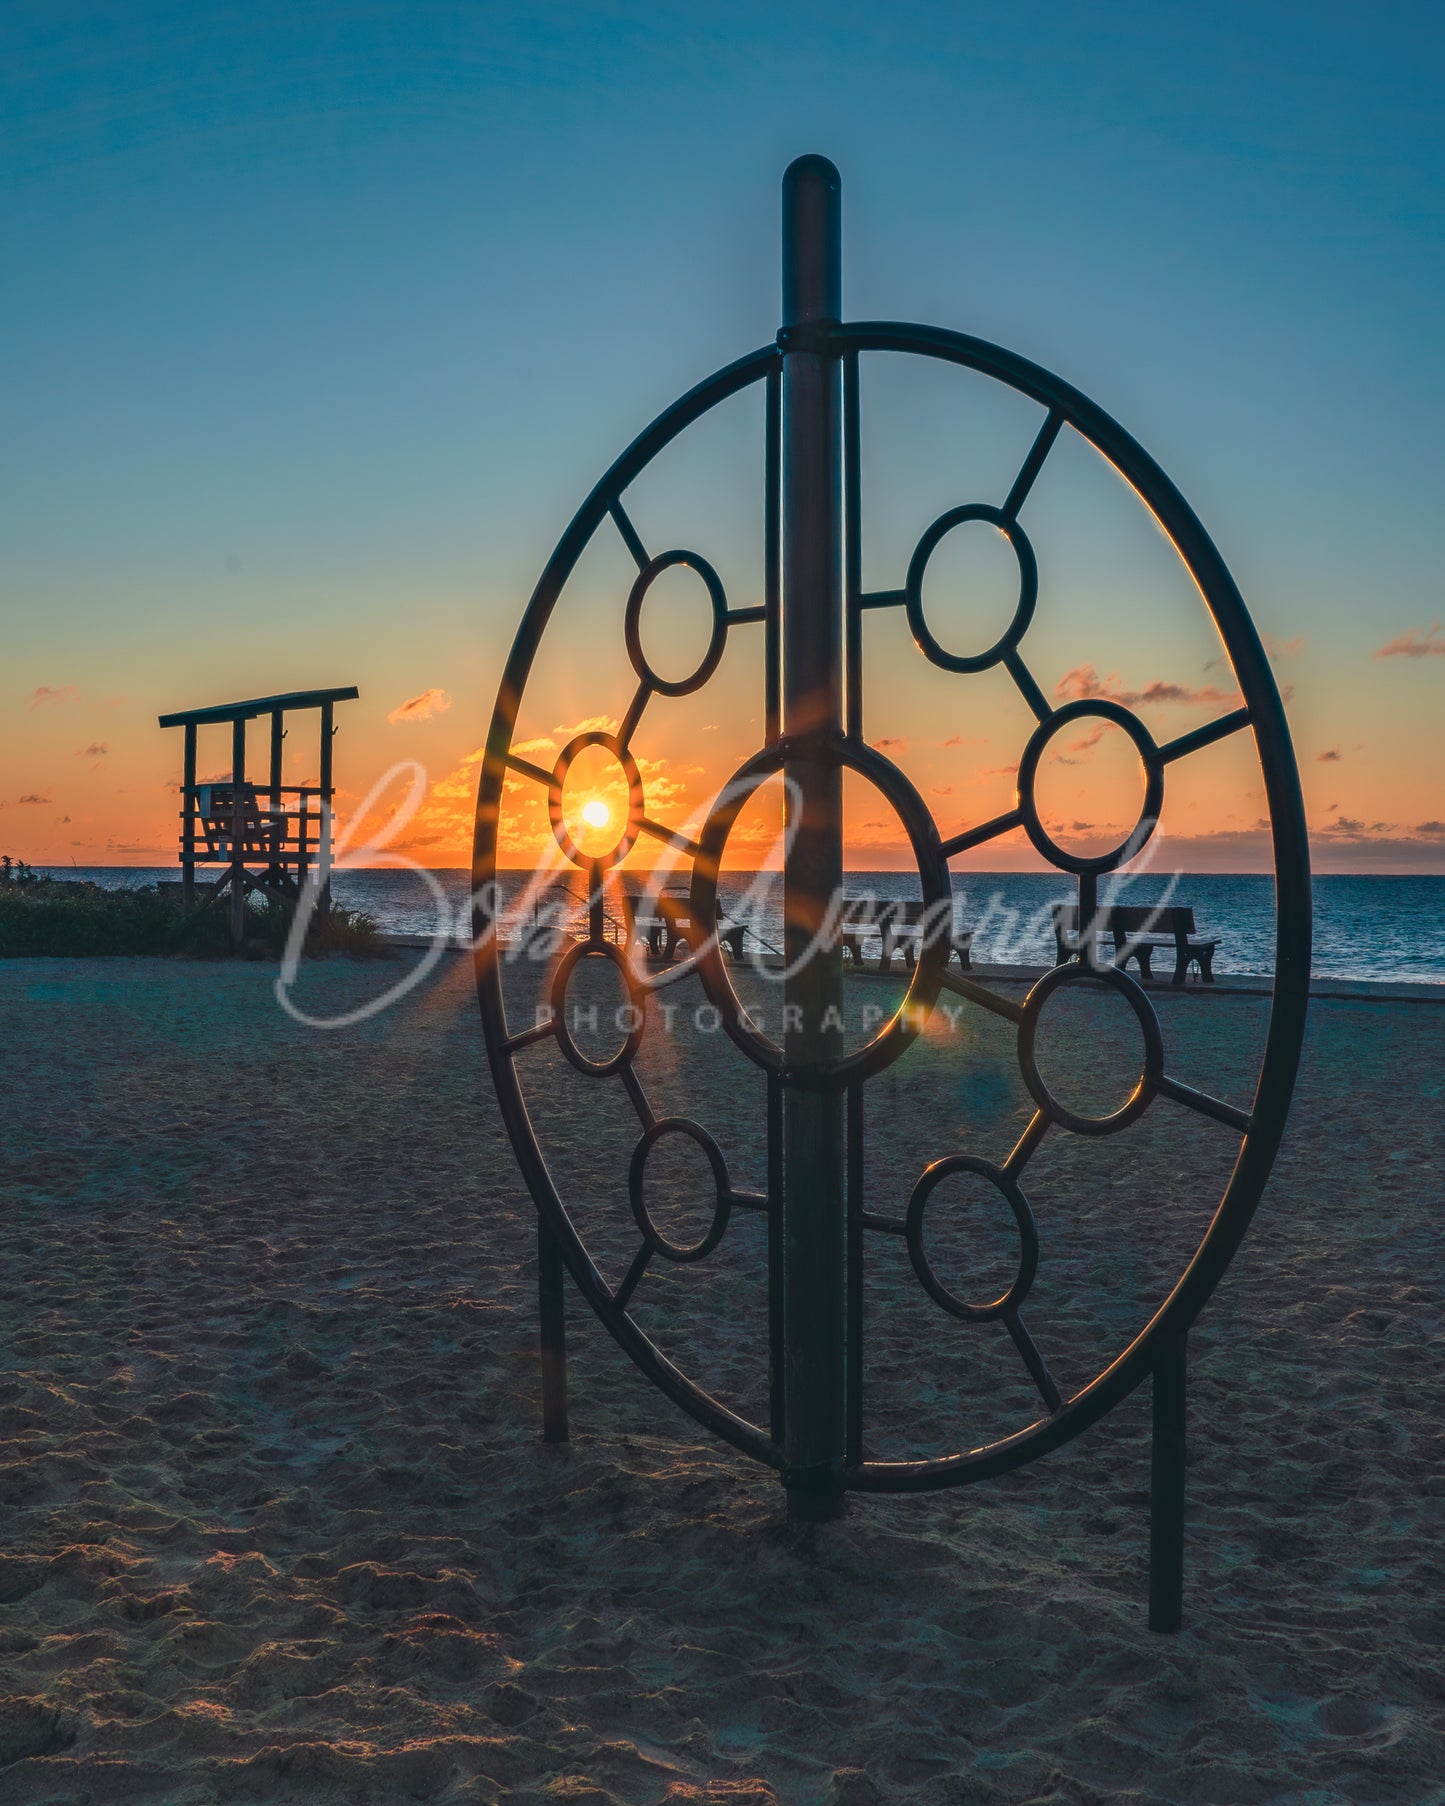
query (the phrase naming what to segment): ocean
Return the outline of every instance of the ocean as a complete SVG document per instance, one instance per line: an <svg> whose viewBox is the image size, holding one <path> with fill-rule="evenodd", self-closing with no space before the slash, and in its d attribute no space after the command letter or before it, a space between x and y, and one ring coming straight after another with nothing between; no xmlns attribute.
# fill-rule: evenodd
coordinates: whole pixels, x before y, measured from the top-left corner
<svg viewBox="0 0 1445 1806"><path fill-rule="evenodd" d="M1321 977L1397 982L1445 983L1445 876L1326 875L1313 879L1315 923L1313 969ZM1193 906L1198 934L1219 940L1215 969L1232 973L1269 973L1274 965L1273 883L1269 875L1148 874L1130 880L1112 899L1122 903L1173 902ZM973 956L978 963L1046 964L1054 959L1050 912L1053 903L1075 901L1074 889L1062 873L954 875L954 910L957 926L974 931ZM372 915L385 931L422 934L467 929L469 876L465 870L443 869L425 873L387 868L337 872L332 889L337 901ZM726 875L719 889L726 908L747 920L765 947L781 948L781 878L775 873ZM137 885L178 878L177 867L112 867L52 868L56 876L89 879L105 885ZM902 900L918 895L917 878L907 872L849 873L847 894ZM557 893L527 896L530 873L501 874L504 907L546 908ZM580 903L583 880L576 874L570 884ZM1100 881L1100 901L1108 901L1107 881Z"/></svg>

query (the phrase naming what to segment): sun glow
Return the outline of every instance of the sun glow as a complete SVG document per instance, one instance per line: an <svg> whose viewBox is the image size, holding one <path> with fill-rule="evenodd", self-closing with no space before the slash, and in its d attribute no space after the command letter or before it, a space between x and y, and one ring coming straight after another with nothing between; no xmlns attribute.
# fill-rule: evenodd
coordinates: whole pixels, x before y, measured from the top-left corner
<svg viewBox="0 0 1445 1806"><path fill-rule="evenodd" d="M585 804L581 811L582 820L590 827L597 829L606 828L611 818L611 812L606 802L599 798L594 797Z"/></svg>

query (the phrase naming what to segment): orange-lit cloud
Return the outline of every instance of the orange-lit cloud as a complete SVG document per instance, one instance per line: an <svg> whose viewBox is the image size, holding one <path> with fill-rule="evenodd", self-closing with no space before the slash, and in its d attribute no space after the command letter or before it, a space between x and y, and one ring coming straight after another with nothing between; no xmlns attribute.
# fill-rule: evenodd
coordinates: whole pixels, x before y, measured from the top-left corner
<svg viewBox="0 0 1445 1806"><path fill-rule="evenodd" d="M1440 621L1436 620L1428 631L1422 628L1414 628L1377 649L1373 656L1378 659L1397 657L1420 658L1430 656L1445 656L1445 632Z"/></svg>
<svg viewBox="0 0 1445 1806"><path fill-rule="evenodd" d="M1319 752L1316 756L1316 761L1324 763L1340 762L1343 758L1342 750L1338 747L1332 747Z"/></svg>
<svg viewBox="0 0 1445 1806"><path fill-rule="evenodd" d="M1216 704L1233 703L1239 700L1237 692L1224 692L1213 686L1192 687L1157 679L1136 692L1120 689L1120 679L1114 672L1101 680L1093 664L1082 664L1072 669L1061 678L1055 688L1055 695L1064 701L1106 699L1126 706L1169 703L1189 704L1208 703Z"/></svg>
<svg viewBox="0 0 1445 1806"><path fill-rule="evenodd" d="M93 742L86 747L77 750L75 757L95 757L106 756L110 750L107 745L97 742Z"/></svg>
<svg viewBox="0 0 1445 1806"><path fill-rule="evenodd" d="M452 697L444 689L433 687L400 704L385 717L390 724L416 723L428 720L450 709L452 705Z"/></svg>
<svg viewBox="0 0 1445 1806"><path fill-rule="evenodd" d="M57 703L77 700L79 694L75 685L56 686L40 685L30 695L28 706L31 712L46 703Z"/></svg>

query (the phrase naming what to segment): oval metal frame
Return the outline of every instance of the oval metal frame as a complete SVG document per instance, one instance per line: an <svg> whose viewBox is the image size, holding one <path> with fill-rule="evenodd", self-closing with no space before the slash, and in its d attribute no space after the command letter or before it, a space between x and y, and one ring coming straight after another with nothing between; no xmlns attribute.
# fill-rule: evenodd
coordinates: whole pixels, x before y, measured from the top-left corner
<svg viewBox="0 0 1445 1806"><path fill-rule="evenodd" d="M1026 833L1037 850L1056 867L1073 872L1103 874L1114 870L1140 852L1157 827L1162 809L1164 785L1163 763L1158 745L1140 718L1122 705L1105 698L1087 698L1066 704L1034 730L1020 759L1017 777L1019 810ZM1058 845L1044 829L1038 814L1034 788L1043 751L1060 729L1077 720L1091 717L1107 720L1120 727L1132 741L1146 772L1145 798L1134 829L1126 839L1108 853L1096 856L1077 855Z"/></svg>
<svg viewBox="0 0 1445 1806"><path fill-rule="evenodd" d="M1163 1038L1157 1015L1143 988L1123 970L1112 965L1097 968L1072 963L1055 967L1032 987L1026 998L1018 1031L1017 1051L1022 1078L1031 1095L1053 1124L1083 1136L1102 1137L1121 1131L1139 1118L1158 1094L1164 1074ZM1105 1117L1091 1117L1074 1112L1058 1102L1039 1071L1035 1055L1036 1032L1044 1005L1056 991L1075 983L1096 983L1122 994L1131 1007L1144 1035L1144 1067L1136 1086L1123 1105Z"/></svg>
<svg viewBox="0 0 1445 1806"><path fill-rule="evenodd" d="M674 1263L687 1264L702 1260L716 1248L729 1225L731 1206L731 1185L725 1158L715 1139L695 1121L680 1117L667 1117L654 1122L643 1133L635 1147L629 1166L629 1196L634 1220L645 1241L656 1252ZM713 1174L716 1195L713 1219L706 1233L695 1243L684 1247L672 1242L656 1227L646 1206L643 1189L647 1157L655 1145L668 1133L682 1133L703 1150Z"/></svg>
<svg viewBox="0 0 1445 1806"><path fill-rule="evenodd" d="M1229 570L1197 516L1161 467L1121 425L1073 386L1025 358L971 335L917 323L873 321L827 328L830 345L847 359L878 351L930 357L993 378L1038 403L1085 438L1134 489L1184 561L1219 632L1247 706L1269 807L1276 893L1275 977L1267 1036L1248 1129L1219 1207L1182 1276L1145 1326L1111 1364L1049 1416L979 1449L923 1460L864 1460L843 1469L842 1482L857 1491L916 1492L968 1483L1016 1468L1067 1442L1101 1418L1151 1373L1159 1346L1175 1345L1196 1319L1248 1230L1280 1143L1302 1045L1308 1001L1311 908L1308 846L1301 788L1279 693L1259 636ZM650 460L704 412L756 381L777 378L782 354L773 342L725 367L682 396L640 433L596 484L561 537L532 594L504 669L480 773L472 866L477 990L487 1052L501 1110L523 1177L578 1289L642 1374L696 1421L742 1452L780 1471L785 1465L781 1446L766 1432L708 1394L668 1358L613 1299L611 1288L582 1242L545 1165L519 1085L503 1001L493 913L498 821L512 735L529 671L566 580L609 508Z"/></svg>
<svg viewBox="0 0 1445 1806"><path fill-rule="evenodd" d="M998 1164L968 1154L951 1155L931 1164L919 1178L910 1197L905 1218L905 1239L913 1269L928 1295L948 1313L963 1320L977 1322L992 1321L1017 1312L1031 1289L1039 1261L1038 1231L1031 1207L1016 1179ZM938 1277L922 1244L924 1214L934 1191L941 1182L957 1172L966 1172L988 1179L1012 1209L1020 1239L1020 1266L1014 1281L999 1298L986 1305L972 1305L955 1294Z"/></svg>
<svg viewBox="0 0 1445 1806"><path fill-rule="evenodd" d="M549 819L554 838L566 857L580 867L589 868L598 875L612 869L625 858L636 841L645 809L645 796L638 767L629 750L622 745L617 735L598 730L588 730L575 736L559 754L548 783L547 800ZM570 767L578 754L592 745L602 746L616 758L628 785L628 812L621 836L609 852L594 855L584 853L577 846L566 824L562 804L562 794Z"/></svg>
<svg viewBox="0 0 1445 1806"><path fill-rule="evenodd" d="M918 1033L937 1000L949 954L952 925L952 894L937 828L919 793L898 767L870 747L841 739L830 748L839 763L873 782L901 819L915 857L923 891L925 929L906 995L895 1013L865 1045L827 1062L808 1067L789 1067L782 1049L753 1025L736 993L716 935L710 936L695 954L705 993L720 1013L726 1034L754 1063L788 1083L804 1087L839 1089L872 1076L899 1057ZM725 785L702 830L693 870L690 906L693 921L708 923L716 919L718 873L727 838L743 806L767 778L777 774L798 749L786 736L748 760Z"/></svg>
<svg viewBox="0 0 1445 1806"><path fill-rule="evenodd" d="M576 941L565 950L553 970L549 987L549 1003L553 1013L554 1033L564 1057L578 1071L595 1078L608 1077L635 1059L645 1031L645 994L624 952L611 942ZM585 959L606 958L622 972L634 1018L619 1050L605 1061L592 1061L577 1046L565 1021L566 988L574 971Z"/></svg>
<svg viewBox="0 0 1445 1806"><path fill-rule="evenodd" d="M1038 596L1038 568L1032 546L1022 528L999 509L985 504L969 504L950 510L936 520L921 537L910 560L905 586L905 611L914 640L930 662L953 673L972 674L988 670L1018 646L1032 619ZM927 623L922 600L922 582L928 560L942 539L955 527L976 520L991 524L1006 537L1019 563L1020 591L1011 623L990 650L977 656L949 653L934 636Z"/></svg>
<svg viewBox="0 0 1445 1806"><path fill-rule="evenodd" d="M713 566L699 555L683 550L672 550L653 558L639 573L630 590L624 618L624 637L630 660L638 679L658 694L674 698L688 695L705 686L723 657L729 623L725 590ZM706 588L713 613L709 643L702 659L688 678L668 681L658 676L647 659L641 643L640 620L642 606L649 588L661 572L678 566L696 571Z"/></svg>

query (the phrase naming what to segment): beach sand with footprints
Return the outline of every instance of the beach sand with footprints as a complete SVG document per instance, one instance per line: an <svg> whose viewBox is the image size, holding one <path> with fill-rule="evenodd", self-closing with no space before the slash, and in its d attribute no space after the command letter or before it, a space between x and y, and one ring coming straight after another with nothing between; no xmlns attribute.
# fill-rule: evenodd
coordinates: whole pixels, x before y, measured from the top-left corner
<svg viewBox="0 0 1445 1806"><path fill-rule="evenodd" d="M0 964L0 1185L0 1796L14 1804L398 1801L932 1803L985 1801L1420 1802L1445 1798L1445 1404L1440 1237L1445 1008L1375 1000L1315 1002L1292 1125L1255 1227L1192 1339L1186 1629L1167 1638L1146 1629L1147 1387L1076 1443L1025 1470L951 1494L857 1500L837 1524L790 1528L774 1477L711 1440L650 1389L579 1301L570 1308L572 1444L539 1442L532 1216L484 1069L469 961L451 955L394 1006L347 1029L309 1029L280 1011L264 964L37 960ZM1235 1132L1162 1099L1119 1137L1046 1136L1025 1172L1042 1252L1026 1320L1065 1393L1082 1386L1140 1327L1200 1238L1238 1148ZM867 1404L869 1450L885 1457L974 1447L1038 1417L1039 1399L1003 1329L950 1319L922 1291L896 1236L869 1240ZM1001 1160L1030 1116L1009 1024L965 1005L870 1087L869 1208L898 1213L927 1161L958 1150ZM646 1272L633 1301L639 1321L685 1368L754 1419L765 1413L763 1219L739 1210L707 1262ZM546 1039L518 1056L549 1163L602 1268L618 1280L637 1248L625 1178L639 1123L619 1083L584 1080ZM718 1137L737 1187L762 1188L762 1082L703 1018L686 983L664 994L638 1066L657 1113L693 1115ZM1260 997L1164 995L1158 1004L1173 1075L1247 1104L1266 1025ZM1136 1029L1116 1000L1080 994L1051 1027L1048 1073L1080 1108L1103 1108L1137 1068ZM972 1297L1008 1285L1018 1240L997 1199L939 1196L927 1227L936 1268ZM686 1237L708 1220L700 1156L677 1141L648 1169L659 1216ZM319 963L301 977L307 1007L330 1015L358 1005L409 968ZM887 981L850 979L850 1005L886 1000ZM531 974L510 975L520 1013Z"/></svg>

